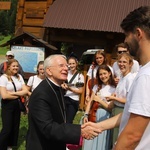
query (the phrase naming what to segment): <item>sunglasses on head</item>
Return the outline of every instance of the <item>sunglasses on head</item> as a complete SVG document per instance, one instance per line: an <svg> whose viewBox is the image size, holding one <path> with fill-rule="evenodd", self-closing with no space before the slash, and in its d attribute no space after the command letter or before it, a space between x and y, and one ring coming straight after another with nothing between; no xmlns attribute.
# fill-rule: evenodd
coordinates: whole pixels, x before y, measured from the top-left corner
<svg viewBox="0 0 150 150"><path fill-rule="evenodd" d="M119 54L127 52L126 50L124 51L118 51L118 55Z"/></svg>

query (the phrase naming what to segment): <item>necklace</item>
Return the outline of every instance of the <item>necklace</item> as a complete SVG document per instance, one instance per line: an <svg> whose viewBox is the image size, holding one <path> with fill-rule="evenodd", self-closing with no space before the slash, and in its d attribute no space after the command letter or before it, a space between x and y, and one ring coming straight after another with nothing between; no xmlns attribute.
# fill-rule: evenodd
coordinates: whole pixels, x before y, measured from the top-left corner
<svg viewBox="0 0 150 150"><path fill-rule="evenodd" d="M46 78L46 80L50 87L54 93L56 97L57 101L59 105L60 110L62 115L62 117L65 123L66 123L66 116L65 107L63 95L61 89L59 88L60 91L62 104L63 108L62 108L57 94L51 84L48 78Z"/></svg>

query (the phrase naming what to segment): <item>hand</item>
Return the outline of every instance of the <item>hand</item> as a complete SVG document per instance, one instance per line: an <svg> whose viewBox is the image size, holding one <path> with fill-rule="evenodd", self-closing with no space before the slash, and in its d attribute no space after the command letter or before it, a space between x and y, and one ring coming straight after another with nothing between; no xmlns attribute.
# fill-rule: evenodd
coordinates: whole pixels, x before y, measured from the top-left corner
<svg viewBox="0 0 150 150"><path fill-rule="evenodd" d="M85 123L85 124L81 126L81 133L82 137L87 139L90 140L96 137L97 135L98 137L98 134L102 132L97 126L96 123L88 122L89 123Z"/></svg>
<svg viewBox="0 0 150 150"><path fill-rule="evenodd" d="M85 104L87 105L90 100L90 99L89 95L86 95Z"/></svg>
<svg viewBox="0 0 150 150"><path fill-rule="evenodd" d="M93 99L98 102L102 99L97 95L94 94Z"/></svg>
<svg viewBox="0 0 150 150"><path fill-rule="evenodd" d="M110 96L107 96L106 99L108 101L115 100L116 94L115 93Z"/></svg>
<svg viewBox="0 0 150 150"><path fill-rule="evenodd" d="M68 90L68 85L64 82L65 83L61 84L61 87L66 90Z"/></svg>
<svg viewBox="0 0 150 150"><path fill-rule="evenodd" d="M118 76L117 78L116 76L114 79L116 86L118 84L119 80Z"/></svg>
<svg viewBox="0 0 150 150"><path fill-rule="evenodd" d="M88 117L86 115L83 119L83 124L88 122Z"/></svg>

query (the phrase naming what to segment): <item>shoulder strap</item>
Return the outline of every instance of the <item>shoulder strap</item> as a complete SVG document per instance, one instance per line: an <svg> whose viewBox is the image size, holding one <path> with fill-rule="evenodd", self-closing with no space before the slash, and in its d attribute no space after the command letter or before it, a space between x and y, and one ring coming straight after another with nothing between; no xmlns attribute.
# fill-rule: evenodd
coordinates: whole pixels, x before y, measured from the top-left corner
<svg viewBox="0 0 150 150"><path fill-rule="evenodd" d="M4 64L3 71L4 69L4 73L6 71L7 67L7 62L2 63Z"/></svg>
<svg viewBox="0 0 150 150"><path fill-rule="evenodd" d="M11 80L14 87L15 93L17 91L16 88L16 87L12 79Z"/></svg>
<svg viewBox="0 0 150 150"><path fill-rule="evenodd" d="M72 82L78 73L78 71L76 71L76 72L72 77L68 83L72 83Z"/></svg>

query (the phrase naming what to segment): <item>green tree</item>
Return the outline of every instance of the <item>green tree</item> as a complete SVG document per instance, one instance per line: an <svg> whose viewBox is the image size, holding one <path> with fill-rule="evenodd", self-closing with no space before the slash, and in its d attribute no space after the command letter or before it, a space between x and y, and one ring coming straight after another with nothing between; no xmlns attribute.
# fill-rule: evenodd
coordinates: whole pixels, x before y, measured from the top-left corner
<svg viewBox="0 0 150 150"><path fill-rule="evenodd" d="M17 9L17 4L18 0L11 0L11 6L10 10L0 10L0 34L4 35L13 34L15 31L16 15Z"/></svg>
<svg viewBox="0 0 150 150"><path fill-rule="evenodd" d="M3 35L8 35L9 31L8 26L9 26L8 19L8 11L1 11L0 14L0 21L1 19L0 24L0 33Z"/></svg>

